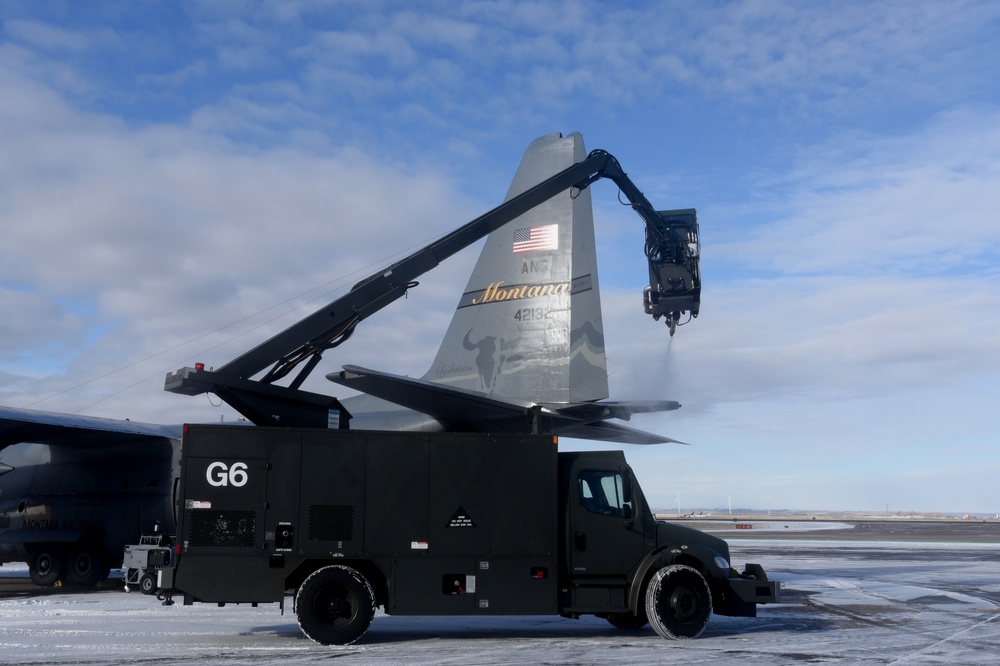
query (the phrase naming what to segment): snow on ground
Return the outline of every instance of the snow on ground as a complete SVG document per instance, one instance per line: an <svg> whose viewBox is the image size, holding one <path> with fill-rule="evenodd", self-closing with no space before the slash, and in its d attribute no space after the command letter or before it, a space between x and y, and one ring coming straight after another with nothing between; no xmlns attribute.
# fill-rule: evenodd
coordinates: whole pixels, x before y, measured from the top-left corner
<svg viewBox="0 0 1000 666"><path fill-rule="evenodd" d="M720 520L716 521L706 521L699 523L686 523L698 529L703 529L714 534L731 533L737 533L744 534L751 529L756 533L763 532L794 532L832 530L845 530L850 529L854 526L848 523L825 521L803 521L743 520Z"/></svg>
<svg viewBox="0 0 1000 666"><path fill-rule="evenodd" d="M152 597L112 590L84 594L60 593L37 597L0 599L0 664L311 664L335 658L339 664L612 664L769 664L837 663L848 664L997 664L1000 651L1000 545L751 540L730 542L735 565L756 560L783 586L783 603L760 608L759 618L713 618L702 637L693 641L664 641L647 628L636 632L619 631L598 618L571 620L555 617L394 617L379 615L360 644L344 647L322 647L302 637L292 613L280 614L277 606L162 606ZM6 564L0 575L25 575Z"/></svg>

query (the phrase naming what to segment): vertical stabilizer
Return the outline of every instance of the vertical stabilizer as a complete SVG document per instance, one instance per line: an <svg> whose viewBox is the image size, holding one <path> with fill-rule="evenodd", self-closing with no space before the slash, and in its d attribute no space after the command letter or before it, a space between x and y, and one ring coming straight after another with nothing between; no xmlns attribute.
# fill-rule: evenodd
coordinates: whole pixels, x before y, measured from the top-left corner
<svg viewBox="0 0 1000 666"><path fill-rule="evenodd" d="M493 396L542 403L561 403L599 400L609 397L590 190L580 192L567 190L490 234L434 361L424 379L449 386L485 393ZM575 133L565 137L555 133L535 140L527 148L507 194L507 200L586 157L582 135Z"/></svg>

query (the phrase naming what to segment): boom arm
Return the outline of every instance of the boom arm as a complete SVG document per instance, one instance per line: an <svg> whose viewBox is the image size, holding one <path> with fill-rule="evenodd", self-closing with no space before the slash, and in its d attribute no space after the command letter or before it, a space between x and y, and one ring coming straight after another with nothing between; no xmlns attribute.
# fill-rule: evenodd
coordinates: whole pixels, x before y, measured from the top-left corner
<svg viewBox="0 0 1000 666"><path fill-rule="evenodd" d="M700 304L698 228L694 209L657 212L621 168L617 160L605 150L594 150L582 161L558 173L397 262L355 284L351 291L215 371L186 368L167 374L165 390L190 396L213 391L257 425L345 427L349 416L334 398L303 391L299 388L319 362L323 352L349 339L358 323L406 294L407 290L416 285L415 279L437 266L442 261L547 200L570 188L581 190L604 177L613 180L646 224L646 251L650 273L650 285L644 289L644 309L656 319L666 315L671 335L684 311L697 316ZM300 368L288 387L273 383ZM249 379L271 366L259 380Z"/></svg>

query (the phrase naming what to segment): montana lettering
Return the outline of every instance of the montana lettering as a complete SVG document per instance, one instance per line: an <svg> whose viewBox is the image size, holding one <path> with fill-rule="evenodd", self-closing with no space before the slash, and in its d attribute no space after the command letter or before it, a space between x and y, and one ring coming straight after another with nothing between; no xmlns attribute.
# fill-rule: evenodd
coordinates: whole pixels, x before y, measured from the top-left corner
<svg viewBox="0 0 1000 666"><path fill-rule="evenodd" d="M503 281L490 283L480 298L472 298L471 304L476 305L487 303L565 294L570 293L570 282L554 283L539 285L522 285L509 288L503 288Z"/></svg>

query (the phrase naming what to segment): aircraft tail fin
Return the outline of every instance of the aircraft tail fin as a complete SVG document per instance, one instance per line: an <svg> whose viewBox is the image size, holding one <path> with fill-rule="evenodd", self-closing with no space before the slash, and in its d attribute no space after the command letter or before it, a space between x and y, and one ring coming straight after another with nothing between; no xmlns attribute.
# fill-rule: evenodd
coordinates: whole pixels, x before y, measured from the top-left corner
<svg viewBox="0 0 1000 666"><path fill-rule="evenodd" d="M489 235L438 352L424 380L460 389L485 393L497 398L544 403L575 403L599 400L609 397L590 189L567 191L538 206ZM507 194L507 200L587 156L582 137L578 132L565 136L557 133L538 138L528 146Z"/></svg>

